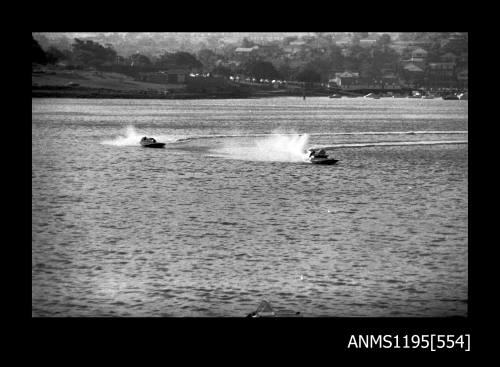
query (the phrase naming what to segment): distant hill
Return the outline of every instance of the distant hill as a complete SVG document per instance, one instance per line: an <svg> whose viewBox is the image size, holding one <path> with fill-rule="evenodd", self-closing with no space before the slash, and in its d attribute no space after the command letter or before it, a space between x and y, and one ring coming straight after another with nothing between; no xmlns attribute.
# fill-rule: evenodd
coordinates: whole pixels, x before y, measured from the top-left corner
<svg viewBox="0 0 500 367"><path fill-rule="evenodd" d="M280 40L286 37L294 36L300 37L314 34L310 32L192 32L143 32L139 33L131 32L104 32L100 33L80 32L34 32L33 36L40 44L42 48L46 49L52 45L62 49L70 48L74 38L90 40L103 44L111 44L118 54L125 56L138 52L146 54L156 54L165 52L179 51L196 52L203 48L216 49L228 44L240 44L244 38L256 42L266 42Z"/></svg>

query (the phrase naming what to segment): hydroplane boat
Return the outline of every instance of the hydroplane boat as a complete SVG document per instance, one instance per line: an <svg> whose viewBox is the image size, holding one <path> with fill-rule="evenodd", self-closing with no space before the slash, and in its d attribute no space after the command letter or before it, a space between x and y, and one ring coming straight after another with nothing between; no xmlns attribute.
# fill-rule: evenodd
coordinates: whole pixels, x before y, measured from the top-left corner
<svg viewBox="0 0 500 367"><path fill-rule="evenodd" d="M310 162L314 164L331 165L335 164L339 161L337 160L329 157L326 153L324 149L320 149L317 153L315 149L309 149L310 153L309 158Z"/></svg>
<svg viewBox="0 0 500 367"><path fill-rule="evenodd" d="M141 146L145 147L154 148L161 148L165 146L165 143L161 143L157 142L154 138L151 138L143 137L140 142Z"/></svg>
<svg viewBox="0 0 500 367"><path fill-rule="evenodd" d="M278 311L280 312L275 311L268 301L264 300L259 304L256 310L247 315L248 318L272 317L301 317L300 312L284 311Z"/></svg>

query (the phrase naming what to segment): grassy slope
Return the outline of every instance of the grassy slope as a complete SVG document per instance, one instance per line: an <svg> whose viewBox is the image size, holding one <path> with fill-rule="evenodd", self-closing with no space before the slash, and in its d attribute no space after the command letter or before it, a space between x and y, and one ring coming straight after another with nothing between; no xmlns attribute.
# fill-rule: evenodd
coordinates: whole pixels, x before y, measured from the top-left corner
<svg viewBox="0 0 500 367"><path fill-rule="evenodd" d="M264 88L259 84L255 85L250 92L245 89L240 89L241 85L228 82L228 85L236 86L235 90L190 92L185 89L185 85L179 84L161 84L136 81L132 78L123 74L106 72L74 70L64 70L49 68L43 68L43 73L32 72L32 87L32 95L36 97L69 97L80 98L84 97L123 98L157 98L161 96L165 98L177 98L183 96L189 96L199 98L219 96L223 98L230 97L269 97L283 95L303 95L300 88L295 91L269 88ZM172 94L164 95L165 90L176 91ZM79 84L77 86L67 86L71 82ZM317 95L325 95L324 91Z"/></svg>
<svg viewBox="0 0 500 367"><path fill-rule="evenodd" d="M183 87L180 85L169 84L169 85L136 81L131 77L122 74L91 71L77 71L62 70L58 71L48 71L42 74L36 73L32 73L32 84L36 84L39 86L66 86L71 82L78 83L80 87L128 91L151 90L163 91L166 89L177 89Z"/></svg>

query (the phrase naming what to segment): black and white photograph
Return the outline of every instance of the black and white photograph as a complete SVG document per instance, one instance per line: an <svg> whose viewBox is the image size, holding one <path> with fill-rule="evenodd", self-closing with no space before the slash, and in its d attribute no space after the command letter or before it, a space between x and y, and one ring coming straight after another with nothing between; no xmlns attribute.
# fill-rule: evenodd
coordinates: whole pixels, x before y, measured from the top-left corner
<svg viewBox="0 0 500 367"><path fill-rule="evenodd" d="M32 318L290 318L292 323L305 318L467 318L469 294L468 217L468 32L32 32L32 209Z"/></svg>

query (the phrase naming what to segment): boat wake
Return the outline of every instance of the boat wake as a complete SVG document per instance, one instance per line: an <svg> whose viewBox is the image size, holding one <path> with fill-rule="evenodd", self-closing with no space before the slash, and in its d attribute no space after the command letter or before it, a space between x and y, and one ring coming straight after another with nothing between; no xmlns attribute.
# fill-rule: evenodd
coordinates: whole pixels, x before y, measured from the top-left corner
<svg viewBox="0 0 500 367"><path fill-rule="evenodd" d="M350 148L354 148L358 147L360 148L364 147L383 146L404 146L427 145L437 145L460 144L468 144L467 140L433 140L429 141L409 141L381 142L353 143L337 144L326 146L321 146L317 148L327 149Z"/></svg>
<svg viewBox="0 0 500 367"><path fill-rule="evenodd" d="M464 130L453 130L449 131L443 130L441 131L379 131L357 132L334 132L312 133L308 133L309 136L342 136L385 135L441 135L468 134L468 131ZM203 135L194 136L178 138L175 142L183 142L206 139L229 138L249 138L262 137L285 136L296 136L297 133L259 133L255 134L225 134Z"/></svg>
<svg viewBox="0 0 500 367"><path fill-rule="evenodd" d="M365 132L347 132L329 133L325 133L313 134L316 135L334 136L351 135L442 135L447 134L445 135L454 134L468 134L468 131L464 130L459 130L449 131L443 130L441 131L387 131Z"/></svg>
<svg viewBox="0 0 500 367"><path fill-rule="evenodd" d="M268 143L276 141L279 146L279 152L284 152L295 151L295 148L290 149L290 147L294 147L302 141L299 137L312 136L360 136L383 135L413 135L468 134L468 131L463 130L448 131L445 130L441 131L379 131L357 132L330 132L302 134L292 133L267 133L245 134L218 134L190 136L181 136L163 135L153 134L158 141L169 143L182 143L199 140L208 139L241 138L247 138L252 139L256 145L264 149L273 148L268 146ZM124 135L121 135L115 138L102 141L102 144L117 146L133 146L140 145L139 142L143 136L150 136L152 133L137 132L133 126L128 126L125 131ZM264 138L262 141L254 138Z"/></svg>
<svg viewBox="0 0 500 367"><path fill-rule="evenodd" d="M279 162L309 162L308 145L310 136L333 136L352 135L356 136L371 135L409 135L468 134L468 131L388 131L386 132L350 132L299 134L295 133L238 134L201 135L188 137L176 135L153 134L157 141L166 143L173 147L192 150L198 149L197 145L183 144L204 139L222 139L216 144L206 148L210 156L239 160ZM314 148L322 148L328 150L344 148L356 148L384 146L407 146L432 145L468 144L468 140L427 140L423 141L352 142L314 146ZM137 132L133 126L128 126L123 134L111 139L102 141L101 144L115 146L140 146L140 141L143 136L151 136L151 132Z"/></svg>
<svg viewBox="0 0 500 367"><path fill-rule="evenodd" d="M302 135L283 135L269 136L265 138L255 138L243 141L239 140L230 140L221 147L210 150L212 156L239 160L256 161L293 162L309 162L308 142L310 137L307 133ZM468 140L427 140L423 141L406 141L372 142L356 142L314 146L314 148L322 148L326 150L331 150L345 148L381 147L402 146L424 146L437 145L468 144Z"/></svg>

